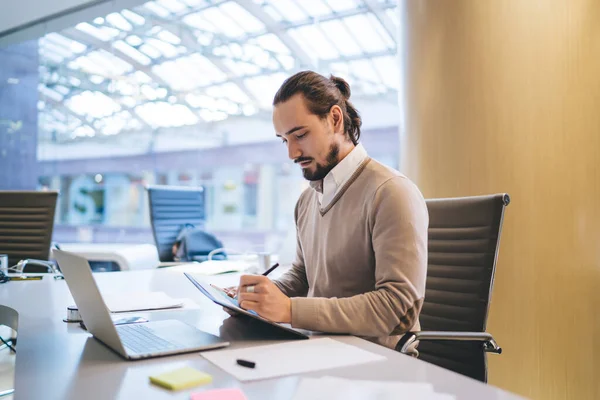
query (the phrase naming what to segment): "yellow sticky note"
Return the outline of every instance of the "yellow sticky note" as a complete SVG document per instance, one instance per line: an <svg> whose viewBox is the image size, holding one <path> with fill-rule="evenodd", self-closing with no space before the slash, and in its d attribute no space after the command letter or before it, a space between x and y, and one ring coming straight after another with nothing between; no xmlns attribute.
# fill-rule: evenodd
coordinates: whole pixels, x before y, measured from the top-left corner
<svg viewBox="0 0 600 400"><path fill-rule="evenodd" d="M153 383L171 390L179 390L194 387L200 385L207 384L212 382L212 376L210 375L190 367L185 367L173 371L154 376L150 376L150 381Z"/></svg>

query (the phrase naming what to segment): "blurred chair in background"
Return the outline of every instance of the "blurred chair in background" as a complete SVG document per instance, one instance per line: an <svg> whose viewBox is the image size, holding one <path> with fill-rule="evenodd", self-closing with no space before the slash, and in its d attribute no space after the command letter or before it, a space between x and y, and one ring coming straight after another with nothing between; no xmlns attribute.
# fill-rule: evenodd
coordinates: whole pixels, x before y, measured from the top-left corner
<svg viewBox="0 0 600 400"><path fill-rule="evenodd" d="M179 254L185 254L185 258L180 261L207 261L209 253L224 246L214 235L202 230L205 223L205 197L203 187L196 188L169 186L147 186L149 198L151 225L160 261L164 263L176 261L175 254L179 250ZM225 253L213 255L213 259L226 258Z"/></svg>
<svg viewBox="0 0 600 400"><path fill-rule="evenodd" d="M54 272L54 264L48 261L54 224L54 217L58 193L53 191L40 192L36 191L0 191L0 254L8 254L8 266L20 270L27 269L23 272Z"/></svg>

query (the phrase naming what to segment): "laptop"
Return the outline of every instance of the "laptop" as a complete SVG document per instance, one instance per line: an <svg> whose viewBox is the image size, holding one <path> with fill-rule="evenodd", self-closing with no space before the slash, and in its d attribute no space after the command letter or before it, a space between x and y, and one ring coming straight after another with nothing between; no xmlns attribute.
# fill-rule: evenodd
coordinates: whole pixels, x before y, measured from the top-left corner
<svg viewBox="0 0 600 400"><path fill-rule="evenodd" d="M262 317L252 310L246 310L240 307L236 299L230 297L224 292L214 288L205 282L200 280L188 273L183 273L191 282L198 289L213 302L234 312L246 315L250 317L264 322L272 326L292 334L297 339L309 339L308 335L300 331L293 328L288 324L277 323Z"/></svg>
<svg viewBox="0 0 600 400"><path fill-rule="evenodd" d="M132 360L156 357L191 352L209 350L228 346L229 342L224 341L217 337L177 320L168 320L129 324L115 325L94 279L88 261L84 258L61 250L52 250L77 306L87 330L99 341L126 359Z"/></svg>

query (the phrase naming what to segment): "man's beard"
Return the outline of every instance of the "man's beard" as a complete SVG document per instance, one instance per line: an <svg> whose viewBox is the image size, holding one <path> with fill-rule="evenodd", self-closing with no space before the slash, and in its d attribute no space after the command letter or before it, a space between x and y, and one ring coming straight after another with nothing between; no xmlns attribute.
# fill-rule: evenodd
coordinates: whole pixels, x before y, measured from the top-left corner
<svg viewBox="0 0 600 400"><path fill-rule="evenodd" d="M315 171L311 171L307 168L302 169L304 178L310 181L318 181L324 179L327 174L338 164L339 146L337 143L333 143L330 148L330 150L326 158L326 164L324 165L317 163ZM294 161L297 163L306 160L304 159L300 158Z"/></svg>

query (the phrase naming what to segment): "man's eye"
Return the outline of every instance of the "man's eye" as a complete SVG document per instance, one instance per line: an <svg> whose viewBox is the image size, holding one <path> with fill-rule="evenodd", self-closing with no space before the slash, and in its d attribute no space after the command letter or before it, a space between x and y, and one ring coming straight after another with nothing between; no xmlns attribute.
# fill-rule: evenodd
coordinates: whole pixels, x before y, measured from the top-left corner
<svg viewBox="0 0 600 400"><path fill-rule="evenodd" d="M282 143L286 143L287 142L286 139L282 138L280 138L282 142Z"/></svg>
<svg viewBox="0 0 600 400"><path fill-rule="evenodd" d="M306 136L308 132L305 133L300 135L295 136L298 138L296 139L300 139Z"/></svg>

